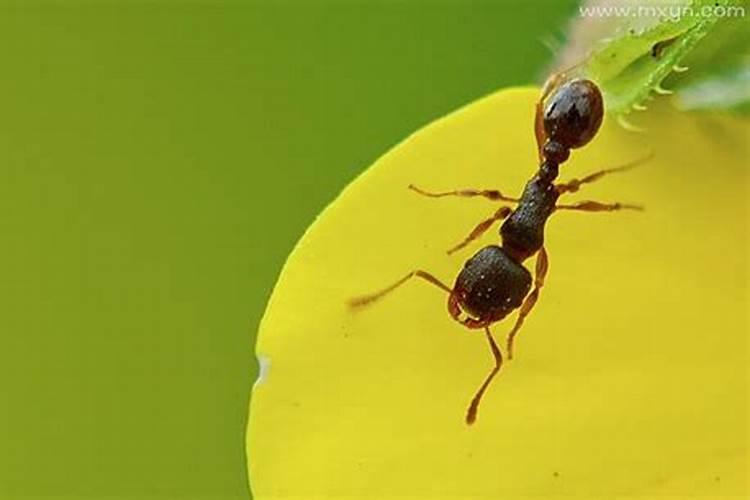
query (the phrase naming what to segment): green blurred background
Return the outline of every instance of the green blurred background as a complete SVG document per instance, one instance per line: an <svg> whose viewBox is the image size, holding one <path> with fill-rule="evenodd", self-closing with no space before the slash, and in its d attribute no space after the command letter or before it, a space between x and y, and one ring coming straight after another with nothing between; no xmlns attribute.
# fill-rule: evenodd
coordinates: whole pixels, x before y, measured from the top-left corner
<svg viewBox="0 0 750 500"><path fill-rule="evenodd" d="M73 498L248 498L243 439L249 390L255 377L254 333L284 258L316 214L354 177L391 146L422 125L497 88L536 81L551 54L542 40L558 38L566 18L575 13L574 1L290 2L43 2L26 0L0 3L0 340L0 499L54 496Z"/></svg>

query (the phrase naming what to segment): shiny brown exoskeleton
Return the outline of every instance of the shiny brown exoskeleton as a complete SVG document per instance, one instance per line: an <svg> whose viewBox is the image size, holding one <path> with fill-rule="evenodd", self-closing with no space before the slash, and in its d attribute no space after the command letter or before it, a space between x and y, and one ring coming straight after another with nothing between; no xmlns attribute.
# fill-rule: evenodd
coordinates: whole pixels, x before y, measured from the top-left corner
<svg viewBox="0 0 750 500"><path fill-rule="evenodd" d="M498 221L504 220L500 229L501 245L488 245L467 260L451 288L431 274L421 270L413 271L392 285L376 293L352 299L351 306L359 307L372 303L414 277L422 278L448 293L448 311L454 319L470 329L484 329L495 360L495 365L470 403L466 417L467 424L474 423L482 395L502 365L502 355L488 327L501 320L513 311L520 308L518 317L508 337L506 347L508 359L512 359L513 343L516 334L538 299L548 268L548 259L544 244L544 232L546 221L555 210L564 209L598 212L640 208L633 205L584 201L569 205L559 204L558 199L562 194L577 191L581 185L594 182L606 174L625 170L634 166L637 162L615 168L601 170L585 177L558 184L553 183L558 175L558 167L568 159L571 150L584 146L596 135L603 118L603 99L598 87L590 80L574 79L560 84L561 75L548 82L537 105L535 127L540 167L534 176L526 185L519 199L505 196L500 191L467 189L438 193L427 192L414 186L409 187L420 194L431 197L456 196L474 197L479 196L498 201L516 202L515 210L504 205L491 217L478 224L465 240L447 252L452 253L479 237ZM536 254L535 277L523 266L523 262Z"/></svg>

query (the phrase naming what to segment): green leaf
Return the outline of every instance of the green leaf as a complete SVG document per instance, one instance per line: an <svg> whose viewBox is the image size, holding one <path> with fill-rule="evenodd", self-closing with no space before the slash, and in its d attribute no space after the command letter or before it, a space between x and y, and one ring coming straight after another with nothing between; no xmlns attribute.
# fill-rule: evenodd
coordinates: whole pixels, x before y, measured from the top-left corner
<svg viewBox="0 0 750 500"><path fill-rule="evenodd" d="M635 110L643 110L654 95L678 92L678 103L688 109L723 108L742 108L750 99L746 90L749 65L750 35L747 0L684 0L670 3L658 2L625 4L616 7L602 2L590 2L580 8L580 18L573 26L569 50L563 51L558 68L563 68L576 58L582 61L570 72L596 81L602 90L608 112L627 124L624 116Z"/></svg>
<svg viewBox="0 0 750 500"><path fill-rule="evenodd" d="M670 77L665 84L676 90L676 104L685 110L710 109L723 109L742 112L750 112L750 16L746 15L741 17L727 18L717 25L685 59L685 65L691 68L688 72ZM750 13L748 8L745 13Z"/></svg>

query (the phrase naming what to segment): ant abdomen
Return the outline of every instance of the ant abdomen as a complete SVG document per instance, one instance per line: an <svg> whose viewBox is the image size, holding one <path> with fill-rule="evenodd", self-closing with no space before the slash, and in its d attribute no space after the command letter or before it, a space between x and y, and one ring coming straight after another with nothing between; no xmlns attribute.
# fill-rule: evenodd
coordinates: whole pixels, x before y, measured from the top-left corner
<svg viewBox="0 0 750 500"><path fill-rule="evenodd" d="M566 148L571 149L580 148L586 144L594 137L602 122L603 116L603 99L599 89L591 80L577 79L562 84L548 99L544 111L543 122L546 135L549 142L557 143Z"/></svg>
<svg viewBox="0 0 750 500"><path fill-rule="evenodd" d="M520 306L531 288L532 278L528 270L510 257L503 248L496 245L491 245L483 248L467 261L457 278L453 289L453 293L462 310L477 320L491 322L498 321Z"/></svg>

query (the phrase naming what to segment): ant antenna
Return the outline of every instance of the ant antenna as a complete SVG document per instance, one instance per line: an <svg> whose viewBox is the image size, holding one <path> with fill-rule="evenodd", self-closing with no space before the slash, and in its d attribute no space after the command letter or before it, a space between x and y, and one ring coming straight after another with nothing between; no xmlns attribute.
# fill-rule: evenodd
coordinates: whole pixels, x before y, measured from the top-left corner
<svg viewBox="0 0 750 500"><path fill-rule="evenodd" d="M495 365L492 369L479 389L473 398L467 411L466 418L466 422L469 426L476 421L479 404L488 386L500 369L503 361L501 352L496 343L488 327L485 327L485 333L495 360Z"/></svg>

